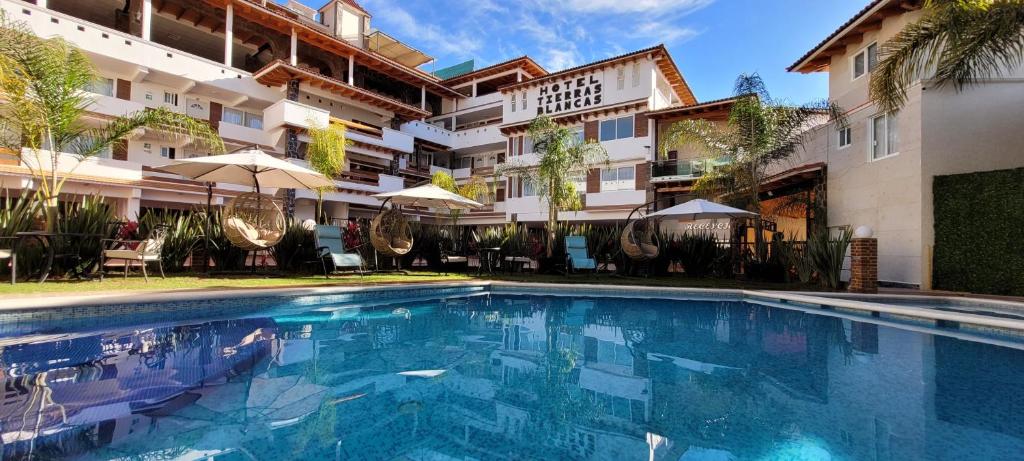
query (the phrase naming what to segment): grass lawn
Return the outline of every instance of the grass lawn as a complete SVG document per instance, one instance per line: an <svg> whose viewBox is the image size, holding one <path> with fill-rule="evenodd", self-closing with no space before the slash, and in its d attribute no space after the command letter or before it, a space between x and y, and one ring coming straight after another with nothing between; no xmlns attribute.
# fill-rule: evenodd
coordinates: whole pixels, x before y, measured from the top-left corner
<svg viewBox="0 0 1024 461"><path fill-rule="evenodd" d="M43 284L32 282L21 282L15 285L0 284L0 295L23 295L46 294L65 295L79 293L142 291L162 291L202 289L261 288L312 286L340 286L429 282L445 282L475 280L496 280L522 282L643 286L713 288L730 288L792 290L807 290L806 286L799 285L742 281L729 279L697 279L680 276L641 278L622 277L609 274L564 276L527 274L478 277L455 273L446 274L416 271L406 275L399 274L351 275L333 276L329 279L315 275L272 277L244 275L218 276L170 275L165 279L152 276L148 284L140 277L132 276L127 279L117 276L109 276L103 281L49 281Z"/></svg>

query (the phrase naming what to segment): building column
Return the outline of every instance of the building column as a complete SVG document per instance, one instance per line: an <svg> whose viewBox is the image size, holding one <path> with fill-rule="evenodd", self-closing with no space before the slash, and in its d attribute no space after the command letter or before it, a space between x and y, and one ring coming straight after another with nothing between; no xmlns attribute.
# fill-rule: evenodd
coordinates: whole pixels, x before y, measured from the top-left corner
<svg viewBox="0 0 1024 461"><path fill-rule="evenodd" d="M36 0L35 5L41 8L47 8L47 0Z"/></svg>
<svg viewBox="0 0 1024 461"><path fill-rule="evenodd" d="M516 77L516 79L517 83L523 82L522 81L523 76L521 71L517 70Z"/></svg>
<svg viewBox="0 0 1024 461"><path fill-rule="evenodd" d="M147 41L151 41L152 17L152 0L143 0L141 15L141 38Z"/></svg>
<svg viewBox="0 0 1024 461"><path fill-rule="evenodd" d="M877 293L878 286L877 263L877 239L872 237L872 230L862 227L857 229L851 243L851 275L847 291L861 293Z"/></svg>
<svg viewBox="0 0 1024 461"><path fill-rule="evenodd" d="M286 139L285 154L286 158L299 158L299 149L298 130L294 128L288 128L285 133ZM284 213L287 218L293 218L295 215L295 208L296 194L294 189L285 189ZM298 101L299 97L299 87L300 81L297 79L292 79L287 82L286 93L286 99L290 101Z"/></svg>
<svg viewBox="0 0 1024 461"><path fill-rule="evenodd" d="M348 59L348 74L347 78L349 86L354 86L354 73L355 65L354 67L355 55L350 55Z"/></svg>
<svg viewBox="0 0 1024 461"><path fill-rule="evenodd" d="M224 63L227 67L232 65L233 49L233 5L228 2L226 9L225 40L225 46Z"/></svg>
<svg viewBox="0 0 1024 461"><path fill-rule="evenodd" d="M421 110L426 110L426 99L427 95L425 85L424 85L422 86L421 87Z"/></svg>
<svg viewBox="0 0 1024 461"><path fill-rule="evenodd" d="M477 93L478 89L476 80L474 80L472 84L472 97L477 97Z"/></svg>
<svg viewBox="0 0 1024 461"><path fill-rule="evenodd" d="M298 66L297 50L298 42L297 33L294 27L291 31L290 46L290 61L289 61L292 66Z"/></svg>

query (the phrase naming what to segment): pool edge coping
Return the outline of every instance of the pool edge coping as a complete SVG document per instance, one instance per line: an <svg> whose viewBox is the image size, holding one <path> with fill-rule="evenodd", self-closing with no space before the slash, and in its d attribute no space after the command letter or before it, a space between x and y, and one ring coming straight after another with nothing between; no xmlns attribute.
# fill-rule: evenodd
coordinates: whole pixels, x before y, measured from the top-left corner
<svg viewBox="0 0 1024 461"><path fill-rule="evenodd" d="M926 307L913 307L884 304L884 300L897 298L914 299L925 299L950 303L974 302L980 305L992 305L1017 309L1024 313L1024 303L957 296L928 296L877 294L859 294L853 299L843 296L831 296L827 293L760 290L729 288L667 287L623 285L571 284L486 280L436 282L424 281L374 285L355 285L221 289L172 290L145 292L95 293L38 297L20 297L0 300L0 314L47 309L58 309L109 304L181 302L235 298L253 298L330 295L371 291L389 291L428 287L460 288L469 287L535 288L548 291L596 290L606 297L608 289L626 293L651 293L724 297L767 299L782 303L794 303L826 309L836 307L871 313L881 313L940 321L956 322L989 327L1024 331L1024 321L992 316L939 310Z"/></svg>

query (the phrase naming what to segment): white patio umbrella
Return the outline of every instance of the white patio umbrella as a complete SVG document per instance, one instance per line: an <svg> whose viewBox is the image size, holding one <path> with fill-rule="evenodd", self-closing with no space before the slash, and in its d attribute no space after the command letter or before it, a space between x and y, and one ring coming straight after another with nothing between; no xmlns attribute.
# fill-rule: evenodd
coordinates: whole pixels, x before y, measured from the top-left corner
<svg viewBox="0 0 1024 461"><path fill-rule="evenodd" d="M334 186L334 182L322 174L313 170L272 156L254 147L239 152L219 155L176 160L173 163L155 168L158 170L179 175L199 181L210 182L221 182L255 187L258 192L260 187L299 189L311 189Z"/></svg>
<svg viewBox="0 0 1024 461"><path fill-rule="evenodd" d="M296 189L311 189L334 186L333 180L318 172L272 156L255 146L235 152L226 154L177 160L170 164L157 167L157 170L183 176L194 180L207 182L207 221L205 227L205 248L209 249L209 221L212 205L212 183L219 182L255 187L257 208L260 207L260 187ZM268 245L271 240L260 240ZM283 229L279 229L278 235L283 235Z"/></svg>
<svg viewBox="0 0 1024 461"><path fill-rule="evenodd" d="M757 213L735 208L701 199L696 199L649 214L648 217L670 217L682 220L689 220L712 219L750 217L757 216Z"/></svg>
<svg viewBox="0 0 1024 461"><path fill-rule="evenodd" d="M483 204L454 193L432 184L427 184L411 188L392 192L376 194L373 196L385 202L390 201L394 205L415 206L420 206L436 208L445 208L451 210L465 210L481 208Z"/></svg>

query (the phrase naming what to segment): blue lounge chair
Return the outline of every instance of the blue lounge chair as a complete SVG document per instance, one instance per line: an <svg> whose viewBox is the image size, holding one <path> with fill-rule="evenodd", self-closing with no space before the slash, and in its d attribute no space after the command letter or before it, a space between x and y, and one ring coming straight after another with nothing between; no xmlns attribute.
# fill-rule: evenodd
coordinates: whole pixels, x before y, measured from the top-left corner
<svg viewBox="0 0 1024 461"><path fill-rule="evenodd" d="M567 273L574 272L583 269L588 269L596 271L596 260L590 257L585 237L581 236L565 236L566 258L567 256L566 265Z"/></svg>
<svg viewBox="0 0 1024 461"><path fill-rule="evenodd" d="M324 271L325 276L343 269L350 269L362 275L366 264L360 254L356 252L346 252L342 231L339 227L330 225L317 225L315 230L316 250ZM327 261L331 261L332 271L328 271Z"/></svg>

